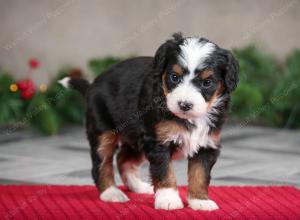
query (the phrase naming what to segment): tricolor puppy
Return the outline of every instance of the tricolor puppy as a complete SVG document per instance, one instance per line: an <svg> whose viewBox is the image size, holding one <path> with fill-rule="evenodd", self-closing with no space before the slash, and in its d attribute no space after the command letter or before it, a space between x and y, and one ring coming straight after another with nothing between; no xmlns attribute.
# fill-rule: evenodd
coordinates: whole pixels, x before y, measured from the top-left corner
<svg viewBox="0 0 300 220"><path fill-rule="evenodd" d="M188 159L188 203L191 208L197 210L213 210L218 208L217 204L208 198L208 187L210 180L210 172L218 157L220 148L220 132L226 117L231 93L237 86L239 67L237 62L230 51L221 48L212 42L204 38L190 37L185 38L180 34L174 34L172 39L168 40L159 47L154 57L139 57L127 60L115 65L95 79L91 85L86 81L80 78L65 78L60 82L79 90L86 98L87 107L86 126L88 139L91 146L92 168L92 176L99 191L101 200L112 202L124 202L130 199L120 190L116 186L113 167L113 157L117 152L117 166L125 185L135 193L155 193L155 208L168 210L184 208L177 189L176 180L172 163L172 159L182 156ZM141 180L139 176L139 167L145 157L150 163L151 185Z"/></svg>

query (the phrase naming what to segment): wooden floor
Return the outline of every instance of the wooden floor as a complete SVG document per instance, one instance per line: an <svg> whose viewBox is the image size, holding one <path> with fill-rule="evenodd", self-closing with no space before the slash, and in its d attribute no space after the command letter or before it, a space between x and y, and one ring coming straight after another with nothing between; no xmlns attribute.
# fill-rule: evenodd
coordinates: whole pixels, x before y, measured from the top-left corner
<svg viewBox="0 0 300 220"><path fill-rule="evenodd" d="M300 130L280 130L261 127L243 126L232 126L225 127L223 134L223 145L221 156L213 170L212 176L213 176L212 184L217 185L289 185L300 186ZM67 129L58 136L50 137L37 136L30 132L15 132L9 135L5 134L0 135L0 184L18 184L22 183L35 184L92 184L90 173L90 161L89 150L84 131L82 128ZM186 185L186 161L175 161L174 164L177 175L179 185ZM142 166L142 172L143 178L148 179L148 164ZM117 176L118 184L121 184L119 176Z"/></svg>

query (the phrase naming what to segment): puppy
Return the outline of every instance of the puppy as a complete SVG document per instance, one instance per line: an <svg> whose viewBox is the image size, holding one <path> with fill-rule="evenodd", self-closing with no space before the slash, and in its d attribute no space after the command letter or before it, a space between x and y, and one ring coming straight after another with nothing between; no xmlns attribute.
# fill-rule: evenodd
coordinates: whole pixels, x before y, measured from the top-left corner
<svg viewBox="0 0 300 220"><path fill-rule="evenodd" d="M211 170L217 159L220 149L220 133L229 107L230 93L237 87L239 67L238 63L230 51L221 48L205 38L191 37L184 38L181 34L174 34L172 39L168 40L159 47L154 57L139 57L126 60L112 67L97 77L91 85L82 78L64 78L60 83L78 90L85 96L87 105L86 124L87 136L91 147L92 169L92 176L99 191L101 200L111 202L125 202L130 199L120 190L116 186L113 167L113 157L117 152L117 165L124 184L132 191L138 193L155 193L155 208L169 210L183 208L183 203L178 193L174 171L172 164L172 158L185 157L188 161L188 195L187 200L190 207L195 210L213 210L218 209L217 204L208 198L208 188ZM142 181L139 176L139 166L146 157L150 164L151 185Z"/></svg>

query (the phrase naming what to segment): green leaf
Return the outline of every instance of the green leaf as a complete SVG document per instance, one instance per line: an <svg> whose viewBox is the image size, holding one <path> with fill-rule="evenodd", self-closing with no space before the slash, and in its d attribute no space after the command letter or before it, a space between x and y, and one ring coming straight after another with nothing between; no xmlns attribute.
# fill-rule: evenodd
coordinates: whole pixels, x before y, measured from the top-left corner
<svg viewBox="0 0 300 220"><path fill-rule="evenodd" d="M21 120L24 115L24 107L25 103L19 98L18 94L8 92L0 95L0 125L4 125L16 122L20 120Z"/></svg>
<svg viewBox="0 0 300 220"><path fill-rule="evenodd" d="M94 74L96 76L100 75L100 74L106 70L114 64L115 64L121 61L121 59L120 58L110 57L106 57L108 58L98 59L93 59L89 61L88 65L90 69Z"/></svg>
<svg viewBox="0 0 300 220"><path fill-rule="evenodd" d="M32 100L29 105L26 115L27 118L35 128L43 133L50 135L56 134L58 131L60 126L60 122L54 110L47 100L44 94L36 94L32 99Z"/></svg>
<svg viewBox="0 0 300 220"><path fill-rule="evenodd" d="M284 72L272 94L271 101L272 108L276 113L276 117L270 118L274 123L272 124L279 126L283 126L291 128L300 128L300 50L296 50L290 54L287 58L285 64Z"/></svg>
<svg viewBox="0 0 300 220"><path fill-rule="evenodd" d="M232 98L232 114L239 117L252 117L254 114L254 118L256 118L260 116L260 111L263 111L260 109L263 105L263 98L261 93L258 88L255 87L246 83L240 83L238 87L234 93L233 91Z"/></svg>
<svg viewBox="0 0 300 220"><path fill-rule="evenodd" d="M279 72L279 68L275 61L274 57L262 51L253 45L240 49L234 50L234 53L239 62L240 66L240 82L248 85L259 90L265 102L268 101L273 90L277 83L280 75Z"/></svg>

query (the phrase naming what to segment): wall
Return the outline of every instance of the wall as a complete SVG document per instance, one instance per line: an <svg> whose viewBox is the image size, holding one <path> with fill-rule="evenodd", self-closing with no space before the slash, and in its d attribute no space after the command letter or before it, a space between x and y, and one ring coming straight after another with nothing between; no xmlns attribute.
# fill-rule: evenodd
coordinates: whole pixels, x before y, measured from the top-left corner
<svg viewBox="0 0 300 220"><path fill-rule="evenodd" d="M51 76L55 75L60 67L68 65L75 65L86 70L86 63L89 58L110 55L126 56L130 54L141 55L153 55L158 46L169 37L174 31L181 31L186 35L197 35L204 36L226 48L240 47L254 41L265 50L274 54L281 59L295 47L300 48L300 0L253 0L249 1L227 0L202 1L198 0L168 0L162 1L154 0L150 1L142 0L121 1L113 0L108 1L60 0L43 1L39 0L0 0L0 65L3 69L11 71L15 75L20 78L26 75L27 68L26 64L29 57L37 57L43 65L34 77L37 82L47 82Z"/></svg>

